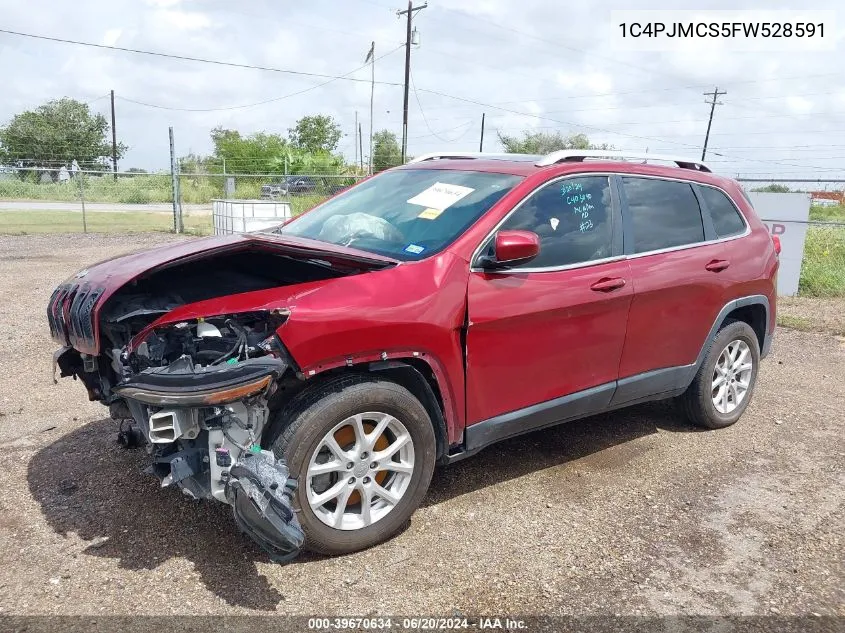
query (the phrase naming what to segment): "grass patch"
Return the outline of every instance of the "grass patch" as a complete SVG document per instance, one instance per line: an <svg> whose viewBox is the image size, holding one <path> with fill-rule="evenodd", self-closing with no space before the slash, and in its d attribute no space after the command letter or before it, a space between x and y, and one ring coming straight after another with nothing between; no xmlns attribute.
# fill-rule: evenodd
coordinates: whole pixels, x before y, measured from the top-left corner
<svg viewBox="0 0 845 633"><path fill-rule="evenodd" d="M812 226L808 228L799 284L799 294L804 296L821 297L840 297L845 296L845 227L828 227Z"/></svg>
<svg viewBox="0 0 845 633"><path fill-rule="evenodd" d="M318 194L312 194L314 195L291 196L288 201L291 203L291 211L294 216L300 215L302 213L309 210L327 198L327 196Z"/></svg>
<svg viewBox="0 0 845 633"><path fill-rule="evenodd" d="M820 206L811 206L809 220L818 221L845 222L845 206L828 206L824 207Z"/></svg>
<svg viewBox="0 0 845 633"><path fill-rule="evenodd" d="M811 331L815 329L811 321L804 317L783 314L779 314L777 318L777 325L788 328L803 331Z"/></svg>
<svg viewBox="0 0 845 633"><path fill-rule="evenodd" d="M0 211L0 234L63 233L77 233L83 230L82 211L28 210L26 211ZM87 231L93 233L104 233L161 231L166 232L172 231L172 214L168 212L142 211L133 212L89 211L86 215ZM209 235L213 233L212 217L210 213L192 213L184 210L183 219L185 231L197 235ZM304 195L290 197L292 215L298 215L308 210L326 198L321 195Z"/></svg>
<svg viewBox="0 0 845 633"><path fill-rule="evenodd" d="M0 234L67 233L82 233L82 212L64 211L11 211L0 213ZM157 231L172 232L173 224L172 214L156 212L90 212L86 214L87 231L91 233L124 233ZM183 213L183 220L185 232L198 235L210 235L213 231L211 215Z"/></svg>
<svg viewBox="0 0 845 633"><path fill-rule="evenodd" d="M84 182L84 197L87 202L134 204L172 203L171 178L169 174L148 174L133 176L121 176L115 181L111 175L101 176L86 176ZM12 178L0 180L0 200L75 202L80 200L79 182L53 183L39 183ZM213 198L224 198L224 176L181 176L180 180L181 200L183 204L208 204ZM280 177L256 177L236 176L234 199L248 200L261 198L261 185L278 181ZM295 209L303 210L326 198L323 194L290 196L290 200Z"/></svg>

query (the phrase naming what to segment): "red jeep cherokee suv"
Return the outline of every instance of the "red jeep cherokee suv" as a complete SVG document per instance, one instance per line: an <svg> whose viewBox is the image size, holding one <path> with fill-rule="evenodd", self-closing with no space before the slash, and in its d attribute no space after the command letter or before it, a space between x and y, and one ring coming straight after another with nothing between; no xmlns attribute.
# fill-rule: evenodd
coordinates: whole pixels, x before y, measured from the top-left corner
<svg viewBox="0 0 845 633"><path fill-rule="evenodd" d="M408 519L426 493L434 467L467 457L493 442L558 423L646 401L676 397L692 423L714 429L735 423L750 402L760 362L770 348L775 322L775 284L779 250L735 181L713 175L703 163L670 157L621 155L605 152L560 151L547 155L429 154L365 181L275 230L190 241L112 259L82 270L54 291L47 311L52 334L63 346L54 357L62 376L79 377L92 398L110 406L124 444L148 444L154 474L192 497L231 503L237 524L278 561L291 557L302 545L325 554L351 552L390 538Z"/></svg>

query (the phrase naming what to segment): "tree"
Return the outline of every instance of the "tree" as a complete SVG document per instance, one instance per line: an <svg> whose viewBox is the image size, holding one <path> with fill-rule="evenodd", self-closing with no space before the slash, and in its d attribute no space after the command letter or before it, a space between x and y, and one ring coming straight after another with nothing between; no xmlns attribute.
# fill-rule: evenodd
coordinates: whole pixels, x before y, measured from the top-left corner
<svg viewBox="0 0 845 633"><path fill-rule="evenodd" d="M381 130L373 134L373 169L375 173L401 164L401 150L399 143L395 134L387 130Z"/></svg>
<svg viewBox="0 0 845 633"><path fill-rule="evenodd" d="M182 170L200 173L222 173L224 164L227 174L338 174L344 171L344 161L342 156L322 150L314 152L298 148L277 134L258 133L245 137L237 131L217 127L210 132L215 153L212 158L201 157L190 154L180 159Z"/></svg>
<svg viewBox="0 0 845 633"><path fill-rule="evenodd" d="M791 191L788 186L781 184L771 184L766 186L753 189L753 191L758 192L783 193L787 193Z"/></svg>
<svg viewBox="0 0 845 633"><path fill-rule="evenodd" d="M523 131L521 137L507 135L497 132L499 140L506 152L525 154L546 154L557 150L576 149L586 150L590 149L603 150L610 150L614 147L608 144L595 145L591 144L587 136L583 134L575 134L565 137L559 131L555 133Z"/></svg>
<svg viewBox="0 0 845 633"><path fill-rule="evenodd" d="M335 150L342 135L341 129L331 116L323 115L304 116L298 120L294 127L288 130L290 143L296 148L312 153L330 153Z"/></svg>
<svg viewBox="0 0 845 633"><path fill-rule="evenodd" d="M85 169L105 168L110 164L112 151L109 123L104 115L91 113L87 104L68 98L48 102L35 109L15 115L5 127L0 128L0 161L23 167L48 167L56 169L75 160ZM128 148L122 142L117 145L117 157L122 159Z"/></svg>
<svg viewBox="0 0 845 633"><path fill-rule="evenodd" d="M227 173L283 173L283 157L289 148L287 141L277 134L256 133L244 138L238 131L216 127L211 132L211 137L214 148L215 171L222 171L224 160Z"/></svg>

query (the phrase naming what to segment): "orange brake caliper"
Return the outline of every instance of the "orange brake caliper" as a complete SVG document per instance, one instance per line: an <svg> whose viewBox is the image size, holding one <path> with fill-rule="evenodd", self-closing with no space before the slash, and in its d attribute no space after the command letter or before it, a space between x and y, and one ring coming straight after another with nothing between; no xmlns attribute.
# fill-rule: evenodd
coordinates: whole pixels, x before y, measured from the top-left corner
<svg viewBox="0 0 845 633"><path fill-rule="evenodd" d="M337 430L334 435L335 439L342 450L349 450L355 445L355 432L352 426L348 425ZM374 450L379 451L386 449L389 445L389 441L384 433L376 440ZM350 496L347 503L350 505L360 503L361 499L359 491L355 489ZM382 485L387 476L387 471L382 470L376 474L375 479L378 484ZM373 432L375 424L365 422L364 427L367 433Z"/></svg>

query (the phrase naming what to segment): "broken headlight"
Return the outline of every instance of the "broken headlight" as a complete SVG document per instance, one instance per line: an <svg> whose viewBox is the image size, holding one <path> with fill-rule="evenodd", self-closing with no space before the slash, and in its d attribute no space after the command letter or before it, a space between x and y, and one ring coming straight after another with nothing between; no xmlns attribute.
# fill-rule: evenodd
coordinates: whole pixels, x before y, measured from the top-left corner
<svg viewBox="0 0 845 633"><path fill-rule="evenodd" d="M272 310L210 316L177 322L155 327L129 352L127 361L134 373L150 368L164 367L188 356L194 366L213 367L228 364L235 364L242 361L268 355L284 357L284 350L275 332L285 321L290 313L286 310Z"/></svg>

